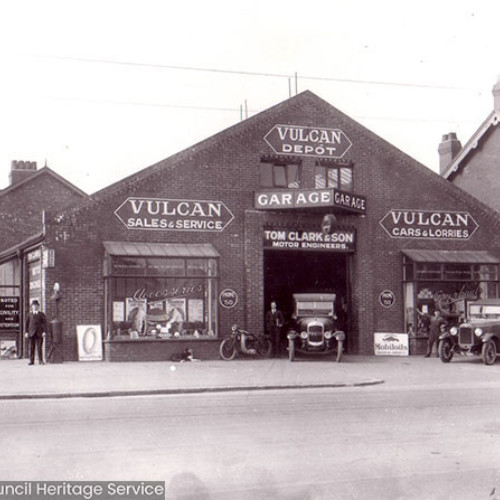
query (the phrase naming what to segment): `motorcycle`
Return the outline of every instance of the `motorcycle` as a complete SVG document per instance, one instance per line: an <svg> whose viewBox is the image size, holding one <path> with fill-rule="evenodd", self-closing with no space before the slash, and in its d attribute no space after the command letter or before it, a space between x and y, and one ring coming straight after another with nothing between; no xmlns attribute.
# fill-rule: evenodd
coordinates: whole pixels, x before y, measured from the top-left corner
<svg viewBox="0 0 500 500"><path fill-rule="evenodd" d="M272 348L272 344L270 338L265 335L255 335L238 327L237 325L233 325L232 328L231 336L222 341L219 348L219 352L222 359L227 360L232 360L236 357L237 353L246 355L265 358L270 355Z"/></svg>

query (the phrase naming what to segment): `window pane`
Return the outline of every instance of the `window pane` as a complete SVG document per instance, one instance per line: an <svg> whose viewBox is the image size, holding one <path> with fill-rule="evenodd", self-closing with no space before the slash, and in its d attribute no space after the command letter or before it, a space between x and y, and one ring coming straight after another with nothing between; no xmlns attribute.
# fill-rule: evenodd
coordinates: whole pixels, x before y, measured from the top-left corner
<svg viewBox="0 0 500 500"><path fill-rule="evenodd" d="M146 275L146 260L141 258L114 257L112 259L112 274L117 275L126 275L131 276Z"/></svg>
<svg viewBox="0 0 500 500"><path fill-rule="evenodd" d="M264 187L273 187L273 164L263 163L260 166L260 185Z"/></svg>
<svg viewBox="0 0 500 500"><path fill-rule="evenodd" d="M348 191L352 191L353 187L352 170L351 168L341 168L340 171L340 189L343 190Z"/></svg>
<svg viewBox="0 0 500 500"><path fill-rule="evenodd" d="M323 167L319 167L317 166L315 170L315 188L318 189L323 189L327 187L326 183L325 170L327 170Z"/></svg>
<svg viewBox="0 0 500 500"><path fill-rule="evenodd" d="M300 186L299 178L298 171L299 173L298 165L292 164L287 166L288 182L287 188L299 188Z"/></svg>
<svg viewBox="0 0 500 500"><path fill-rule="evenodd" d="M281 166L275 165L274 168L275 183L275 187L287 187L286 168L285 166Z"/></svg>
<svg viewBox="0 0 500 500"><path fill-rule="evenodd" d="M338 173L338 169L334 168L328 168L327 171L328 179L327 183L327 187L334 188L339 188Z"/></svg>

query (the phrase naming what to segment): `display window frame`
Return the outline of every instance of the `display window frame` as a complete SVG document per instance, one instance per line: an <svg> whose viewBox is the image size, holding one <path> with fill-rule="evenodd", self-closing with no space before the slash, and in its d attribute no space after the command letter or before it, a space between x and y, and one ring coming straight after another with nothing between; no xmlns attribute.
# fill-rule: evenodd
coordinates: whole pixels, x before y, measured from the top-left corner
<svg viewBox="0 0 500 500"><path fill-rule="evenodd" d="M122 340L126 339L143 340L209 340L218 338L218 316L219 258L213 257L161 256L136 256L106 255L105 260L105 291L107 308L105 321L108 326L108 340Z"/></svg>
<svg viewBox="0 0 500 500"><path fill-rule="evenodd" d="M500 298L499 269L498 264L487 263L447 262L417 262L403 254L403 291L405 308L404 313L404 329L411 337L420 338L428 338L430 319L435 309L439 309L449 324L457 324L465 319L468 302L484 299Z"/></svg>

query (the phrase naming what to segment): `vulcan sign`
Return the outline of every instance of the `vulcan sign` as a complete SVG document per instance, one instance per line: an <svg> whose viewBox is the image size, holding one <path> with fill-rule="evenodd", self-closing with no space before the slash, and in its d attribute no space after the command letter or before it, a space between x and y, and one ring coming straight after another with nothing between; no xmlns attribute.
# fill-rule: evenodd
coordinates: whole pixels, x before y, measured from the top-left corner
<svg viewBox="0 0 500 500"><path fill-rule="evenodd" d="M458 212L415 210L392 209L384 216L380 222L381 225L391 238L405 238L428 239L453 240L466 240L470 238L478 228L478 225L469 212Z"/></svg>
<svg viewBox="0 0 500 500"><path fill-rule="evenodd" d="M219 201L179 200L147 198L127 198L114 213L128 229L166 230L189 231L209 231L214 232L223 231L232 220L234 216L224 203Z"/></svg>
<svg viewBox="0 0 500 500"><path fill-rule="evenodd" d="M362 214L366 212L366 201L365 197L351 193L331 188L332 189L323 189L305 190L299 189L277 190L268 190L256 192L254 199L254 208L267 210L278 209L294 209L301 208L330 207L344 209L348 211Z"/></svg>
<svg viewBox="0 0 500 500"><path fill-rule="evenodd" d="M352 143L342 130L325 128L290 125L275 125L266 135L264 139L275 153L292 155L339 159L343 157L348 150L352 147Z"/></svg>

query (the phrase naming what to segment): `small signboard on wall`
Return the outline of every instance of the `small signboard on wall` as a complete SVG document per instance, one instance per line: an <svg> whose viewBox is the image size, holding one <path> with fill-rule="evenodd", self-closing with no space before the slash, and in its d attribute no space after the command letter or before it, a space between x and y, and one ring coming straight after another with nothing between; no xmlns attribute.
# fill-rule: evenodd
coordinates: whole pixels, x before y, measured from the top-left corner
<svg viewBox="0 0 500 500"><path fill-rule="evenodd" d="M374 347L375 355L384 356L409 356L409 343L408 334L400 333L374 333Z"/></svg>
<svg viewBox="0 0 500 500"><path fill-rule="evenodd" d="M103 359L102 346L102 334L100 325L78 325L77 328L78 356L80 361L99 361Z"/></svg>

